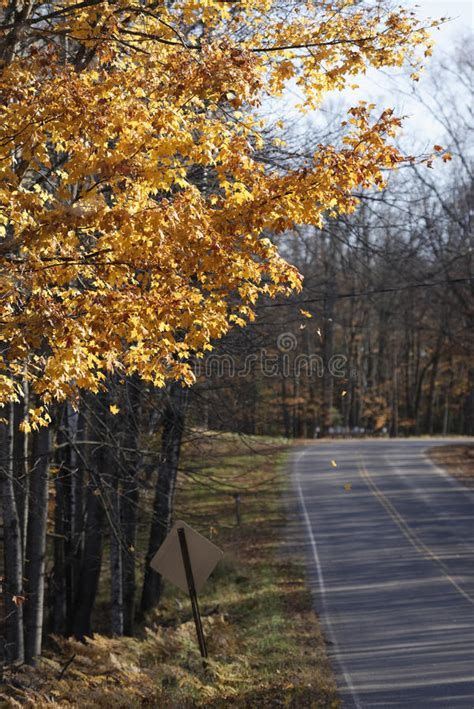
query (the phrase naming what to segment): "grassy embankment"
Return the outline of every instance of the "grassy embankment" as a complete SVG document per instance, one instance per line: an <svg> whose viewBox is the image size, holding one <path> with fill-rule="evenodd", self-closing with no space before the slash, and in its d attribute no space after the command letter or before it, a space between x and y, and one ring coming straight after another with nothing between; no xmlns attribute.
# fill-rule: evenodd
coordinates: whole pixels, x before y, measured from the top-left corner
<svg viewBox="0 0 474 709"><path fill-rule="evenodd" d="M200 599L210 656L208 673L203 671L197 647L189 603L184 593L168 585L163 602L135 638L112 638L99 634L87 645L60 639L50 641L48 650L35 671L25 667L5 677L10 682L0 701L6 706L117 707L147 706L174 709L189 707L312 707L316 709L338 706L334 683L326 657L324 644L304 578L302 559L281 551L281 543L287 530L283 497L288 484L284 465L288 447L284 441L224 434L212 435L200 433L185 445L182 476L177 494L176 517L185 520L224 549L225 556L206 585ZM106 566L98 612L99 627L107 628L106 589L108 581ZM144 554L146 524L152 497L152 490L143 500L143 534L139 535L139 553ZM242 524L237 526L233 491L246 490L241 499Z"/></svg>
<svg viewBox="0 0 474 709"><path fill-rule="evenodd" d="M445 469L452 475L468 488L474 489L474 444L453 444L438 447L431 449L430 456L435 464Z"/></svg>

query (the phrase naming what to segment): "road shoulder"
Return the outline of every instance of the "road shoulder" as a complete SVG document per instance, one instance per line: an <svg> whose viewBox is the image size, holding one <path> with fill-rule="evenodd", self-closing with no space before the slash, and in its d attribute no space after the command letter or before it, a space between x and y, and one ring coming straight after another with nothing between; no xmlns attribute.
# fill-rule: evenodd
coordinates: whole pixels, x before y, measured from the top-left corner
<svg viewBox="0 0 474 709"><path fill-rule="evenodd" d="M471 444L461 443L438 446L430 449L427 453L428 458L436 465L448 473L470 490L474 490L474 442Z"/></svg>

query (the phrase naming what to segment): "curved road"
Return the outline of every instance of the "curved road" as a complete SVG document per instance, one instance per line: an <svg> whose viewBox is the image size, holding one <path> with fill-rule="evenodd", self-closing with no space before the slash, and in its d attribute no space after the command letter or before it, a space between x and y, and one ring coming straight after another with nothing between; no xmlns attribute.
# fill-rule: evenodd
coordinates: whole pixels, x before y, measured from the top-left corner
<svg viewBox="0 0 474 709"><path fill-rule="evenodd" d="M299 527L300 541L308 551L308 563L317 610L321 618L344 707L474 708L474 495L430 462L423 454L428 447L450 442L446 440L385 440L332 441L309 446L295 454L293 472L302 521Z"/></svg>

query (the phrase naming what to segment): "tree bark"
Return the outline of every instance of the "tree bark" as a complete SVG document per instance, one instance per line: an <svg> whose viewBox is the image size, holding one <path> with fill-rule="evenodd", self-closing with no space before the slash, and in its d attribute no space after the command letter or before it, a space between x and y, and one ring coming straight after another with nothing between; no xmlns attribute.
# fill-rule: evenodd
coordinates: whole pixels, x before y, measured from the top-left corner
<svg viewBox="0 0 474 709"><path fill-rule="evenodd" d="M14 404L14 443L13 441L14 455L15 495L21 531L22 545L23 554L26 547L29 496L28 491L29 483L28 438L28 434L19 428L20 423L28 418L28 407L27 386L24 384L25 398L19 402Z"/></svg>
<svg viewBox="0 0 474 709"><path fill-rule="evenodd" d="M429 388L427 405L427 409L426 432L430 435L432 435L434 430L434 409L436 386L442 341L442 336L440 335L437 342L430 374Z"/></svg>
<svg viewBox="0 0 474 709"><path fill-rule="evenodd" d="M73 635L74 610L76 605L76 595L80 571L83 546L84 516L84 482L87 459L86 447L84 444L86 420L82 406L79 412L74 411L68 404L68 430L71 442L70 455L71 476L70 495L70 532L71 536L70 553L68 564L70 579L69 584L71 592L67 607L66 622L66 636Z"/></svg>
<svg viewBox="0 0 474 709"><path fill-rule="evenodd" d="M66 634L67 618L71 612L72 593L71 582L71 519L70 515L71 501L72 471L70 458L71 448L69 439L70 435L68 428L68 404L64 403L58 410L58 424L57 441L59 445L56 454L56 463L58 467L58 471L55 477L54 540L54 563L50 593L51 599L50 604L52 609L51 624L51 631L58 634Z"/></svg>
<svg viewBox="0 0 474 709"><path fill-rule="evenodd" d="M289 409L287 402L287 398L286 379L283 374L281 377L281 400L283 420L283 428L285 437L288 439L291 437L290 416Z"/></svg>
<svg viewBox="0 0 474 709"><path fill-rule="evenodd" d="M28 593L25 605L25 659L27 663L34 665L37 657L41 654L44 609L47 517L48 513L48 485L50 432L49 428L41 428L33 434L32 465L30 487L30 508L26 549L25 572Z"/></svg>
<svg viewBox="0 0 474 709"><path fill-rule="evenodd" d="M124 465L123 488L121 502L121 522L124 545L122 551L123 594L123 633L132 637L134 629L136 582L136 559L135 555L136 539L137 509L139 498L139 493L137 477L139 460L139 428L141 396L141 384L137 378L133 377L126 383L126 424L124 440Z"/></svg>
<svg viewBox="0 0 474 709"><path fill-rule="evenodd" d="M164 540L170 529L179 459L188 395L188 391L178 383L174 383L170 386L169 397L165 407L161 450L154 504L154 512L151 526L148 550L145 565L145 573L140 610L142 616L149 611L159 602L162 591L162 577L150 568L149 564L151 559Z"/></svg>
<svg viewBox="0 0 474 709"><path fill-rule="evenodd" d="M474 367L470 366L468 372L468 390L464 404L464 418L463 425L459 428L465 435L472 436L474 435Z"/></svg>
<svg viewBox="0 0 474 709"><path fill-rule="evenodd" d="M334 328L333 324L334 310L337 298L335 238L327 240L324 236L322 254L325 283L322 306L323 316L321 351L323 362L322 391L321 432L325 436L332 424L334 386L333 376L330 370L330 363L334 348Z"/></svg>
<svg viewBox="0 0 474 709"><path fill-rule="evenodd" d="M4 592L5 624L5 643L4 658L6 663L23 662L24 655L23 598L24 600L23 578L22 532L15 495L14 474L14 404L10 403L7 411L8 425L1 425L2 449L3 453L1 463L1 493L4 539L4 569L5 573Z"/></svg>
<svg viewBox="0 0 474 709"><path fill-rule="evenodd" d="M102 471L106 474L106 483L105 487L109 533L110 581L110 625L112 636L123 636L123 581L122 554L123 536L121 526L121 505L122 453L118 422L115 415L109 422L105 435L108 442L114 444L113 449L108 446L105 453L107 464L106 470ZM107 397L107 407L110 402Z"/></svg>
<svg viewBox="0 0 474 709"><path fill-rule="evenodd" d="M110 514L109 512L111 526L110 531L110 556L111 578L111 632L113 636L119 636L123 635L124 618L123 609L123 576L122 553L122 538L120 506L120 480L117 471L112 479L110 494Z"/></svg>
<svg viewBox="0 0 474 709"><path fill-rule="evenodd" d="M76 590L76 601L73 622L73 633L76 639L84 641L86 637L92 637L92 612L97 591L101 567L102 555L102 543L104 511L100 488L93 478L88 482L86 509L86 521L84 549L78 582Z"/></svg>
<svg viewBox="0 0 474 709"><path fill-rule="evenodd" d="M398 381L398 374L396 353L393 357L392 388L392 412L390 426L390 436L396 438L399 434L399 427L398 423L399 419L399 404Z"/></svg>
<svg viewBox="0 0 474 709"><path fill-rule="evenodd" d="M97 592L101 568L103 545L103 526L105 514L105 498L102 481L102 477L105 473L109 457L106 451L106 435L107 421L105 397L101 395L92 400L89 408L90 420L87 430L92 440L98 442L91 447L86 495L86 505L83 552L75 592L75 600L72 624L73 635L78 639L84 641L86 637L92 637L92 613Z"/></svg>
<svg viewBox="0 0 474 709"><path fill-rule="evenodd" d="M332 423L333 394L334 382L333 377L329 369L331 358L333 354L333 311L335 299L335 295L332 284L328 286L329 293L325 294L325 298L323 308L324 315L322 339L323 374L322 381L322 414L321 418L322 422L321 429L322 435L326 435Z"/></svg>

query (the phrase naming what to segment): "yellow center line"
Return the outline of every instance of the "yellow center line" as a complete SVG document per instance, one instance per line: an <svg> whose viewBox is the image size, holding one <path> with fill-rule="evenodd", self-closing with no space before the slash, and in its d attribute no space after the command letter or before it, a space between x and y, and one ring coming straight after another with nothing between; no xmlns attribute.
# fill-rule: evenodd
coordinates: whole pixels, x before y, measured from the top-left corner
<svg viewBox="0 0 474 709"><path fill-rule="evenodd" d="M451 575L449 569L446 565L419 537L413 529L411 529L401 515L372 479L362 461L360 461L359 468L359 474L365 482L374 496L382 505L399 528L405 537L418 552L427 559L434 561L442 570L446 578L460 594L472 604L474 605L474 598L461 587Z"/></svg>

